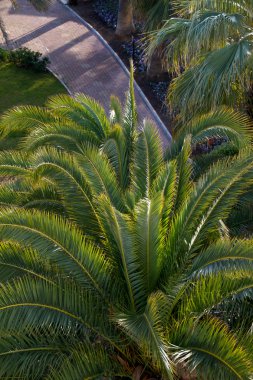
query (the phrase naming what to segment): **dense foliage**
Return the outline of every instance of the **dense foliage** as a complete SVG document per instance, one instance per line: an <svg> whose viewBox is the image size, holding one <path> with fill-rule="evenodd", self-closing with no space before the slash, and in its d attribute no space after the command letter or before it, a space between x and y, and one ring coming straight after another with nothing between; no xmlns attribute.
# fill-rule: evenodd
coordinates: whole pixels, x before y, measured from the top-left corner
<svg viewBox="0 0 253 380"><path fill-rule="evenodd" d="M253 307L252 194L253 169L252 134L248 119L241 114L221 105L240 102L244 92L251 82L252 38L251 22L252 6L250 1L171 1L176 17L169 19L159 31L151 34L150 55L158 47L164 49L172 69L179 77L173 81L170 101L175 110L180 109L181 115L170 146L160 139L159 133L149 121L139 122L134 98L133 69L125 108L112 96L110 118L98 103L84 95L78 95L74 98L64 95L51 98L45 108L35 107L18 107L6 113L1 121L1 142L9 148L0 154L0 312L0 378L38 380L67 380L127 378L139 379L199 379L222 380L251 379L253 375L252 326ZM126 7L120 0L123 17L119 18L123 32L132 32L132 4L146 14L148 26L159 26L161 19L158 15L170 15L171 9L166 0L134 1ZM18 65L39 64L41 56L22 49L11 53L0 52L2 60L11 59ZM38 9L45 5L44 0L34 2ZM207 144L206 155L198 146Z"/></svg>
<svg viewBox="0 0 253 380"><path fill-rule="evenodd" d="M7 113L2 122L3 136L20 131L18 143L19 149L0 154L0 174L4 180L0 188L0 277L1 281L0 296L0 377L44 380L127 377L137 379L154 377L167 379L191 377L210 379L249 379L253 372L251 323L252 307L252 241L230 237L226 223L238 201L251 187L253 176L253 156L250 149L245 148L251 135L247 121L243 116L224 109L205 116L182 127L169 151L165 155L157 130L148 122L138 125L132 80L124 111L116 98L112 98L110 120L101 106L86 96L80 95L75 99L65 96L51 98L47 108L21 107ZM239 156L207 165L204 174L198 175L191 155L192 145L201 137L220 132L238 147Z"/></svg>
<svg viewBox="0 0 253 380"><path fill-rule="evenodd" d="M244 102L245 96L252 81L252 54L253 50L252 37L252 1L242 0L234 2L230 0L218 1L214 0L192 1L176 1L170 1L174 9L174 17L169 18L159 30L151 34L149 53L161 45L168 64L168 69L178 75L170 87L169 100L173 110L179 110L183 118L191 118L194 113L207 110L220 104L240 105Z"/></svg>
<svg viewBox="0 0 253 380"><path fill-rule="evenodd" d="M16 66L21 68L33 70L37 72L46 72L47 70L47 65L49 64L49 60L48 58L43 56L41 52L35 52L25 47L24 47L14 50L10 50L0 49L0 62L3 62L12 63Z"/></svg>

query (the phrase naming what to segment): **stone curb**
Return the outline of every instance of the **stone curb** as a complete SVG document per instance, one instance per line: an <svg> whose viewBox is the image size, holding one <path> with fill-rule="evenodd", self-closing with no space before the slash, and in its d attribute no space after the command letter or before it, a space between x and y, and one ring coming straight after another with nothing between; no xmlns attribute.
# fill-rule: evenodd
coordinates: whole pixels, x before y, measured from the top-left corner
<svg viewBox="0 0 253 380"><path fill-rule="evenodd" d="M67 91L69 95L73 95L72 93L66 84L61 78L60 75L57 74L54 70L49 67L47 67L47 70L60 82Z"/></svg>

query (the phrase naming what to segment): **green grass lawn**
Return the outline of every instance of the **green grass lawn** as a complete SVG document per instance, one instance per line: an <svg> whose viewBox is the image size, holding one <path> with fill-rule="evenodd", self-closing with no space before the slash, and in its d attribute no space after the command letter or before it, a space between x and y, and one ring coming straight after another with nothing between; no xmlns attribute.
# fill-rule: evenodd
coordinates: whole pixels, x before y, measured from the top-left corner
<svg viewBox="0 0 253 380"><path fill-rule="evenodd" d="M4 64L0 64L0 115L5 111L11 107L23 104L32 105L44 105L48 97L60 93L66 93L66 89L62 85L51 73L39 73L15 67L15 66L9 63Z"/></svg>

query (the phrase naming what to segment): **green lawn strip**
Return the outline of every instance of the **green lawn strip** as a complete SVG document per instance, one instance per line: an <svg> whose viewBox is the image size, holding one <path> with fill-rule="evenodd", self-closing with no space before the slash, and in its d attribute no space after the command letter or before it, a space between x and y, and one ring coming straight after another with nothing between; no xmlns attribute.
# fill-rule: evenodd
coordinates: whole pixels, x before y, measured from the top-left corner
<svg viewBox="0 0 253 380"><path fill-rule="evenodd" d="M66 93L66 90L62 84L50 73L40 73L15 67L13 64L7 63L0 63L0 115L11 107L24 104L29 105L44 105L48 97L60 93Z"/></svg>

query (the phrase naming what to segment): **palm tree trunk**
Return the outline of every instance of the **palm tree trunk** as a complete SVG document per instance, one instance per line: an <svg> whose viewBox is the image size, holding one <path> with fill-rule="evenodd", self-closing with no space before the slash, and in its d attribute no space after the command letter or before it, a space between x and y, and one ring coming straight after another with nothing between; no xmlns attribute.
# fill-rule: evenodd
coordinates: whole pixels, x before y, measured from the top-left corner
<svg viewBox="0 0 253 380"><path fill-rule="evenodd" d="M125 37L131 35L134 31L135 29L133 19L133 9L132 5L131 0L119 0L119 4L118 17L117 22L116 35L120 37Z"/></svg>
<svg viewBox="0 0 253 380"><path fill-rule="evenodd" d="M161 52L162 51L156 50L150 58L147 70L147 74L148 78L153 79L159 78L159 76L163 75L166 71L165 67L164 69Z"/></svg>

